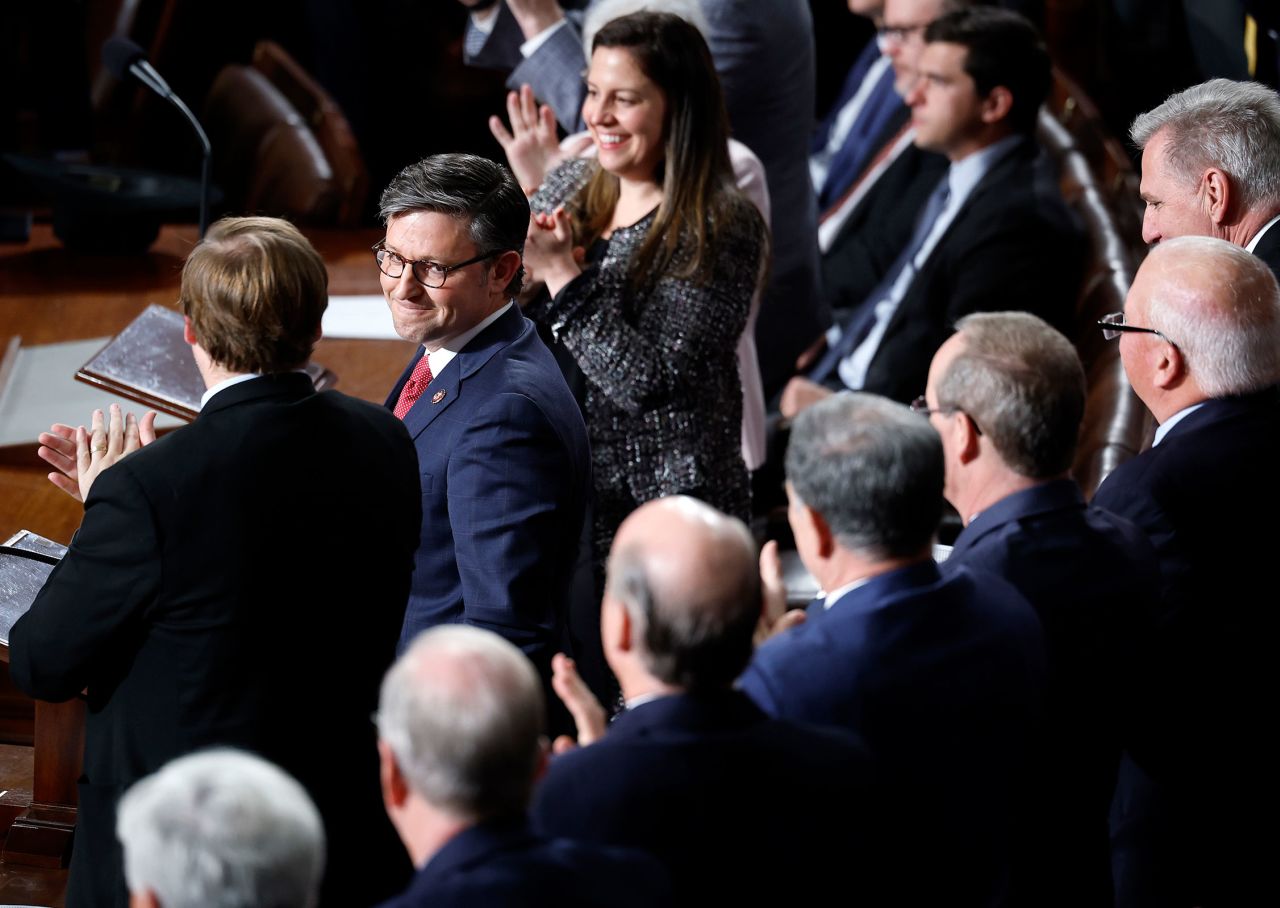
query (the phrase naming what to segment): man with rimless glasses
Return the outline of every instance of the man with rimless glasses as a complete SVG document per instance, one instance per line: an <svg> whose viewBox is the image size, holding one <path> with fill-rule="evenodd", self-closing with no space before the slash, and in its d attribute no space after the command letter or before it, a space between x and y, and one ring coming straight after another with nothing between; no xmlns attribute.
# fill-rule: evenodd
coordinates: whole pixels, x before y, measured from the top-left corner
<svg viewBox="0 0 1280 908"><path fill-rule="evenodd" d="M513 300L523 280L522 251L530 217L526 196L507 169L474 155L451 154L429 157L404 169L383 192L380 205L388 232L374 250L382 287L398 334L421 346L385 403L410 431L419 457L423 522L399 650L427 626L463 622L494 631L524 650L549 684L551 655L560 648L567 598L589 487L589 461L584 420L553 358Z"/></svg>
<svg viewBox="0 0 1280 908"><path fill-rule="evenodd" d="M1118 340L1123 365L1134 390L1159 423L1152 447L1109 474L1092 502L1129 519L1145 530L1157 548L1162 574L1156 627L1141 674L1146 683L1136 713L1142 723L1121 772L1112 827L1117 904L1248 904L1272 886L1266 858L1274 853L1274 835L1255 835L1257 821L1274 819L1276 748L1264 717L1273 714L1276 677L1275 515L1280 513L1280 288L1265 262L1235 244L1209 237L1187 236L1162 242L1151 251L1133 282L1124 313L1103 320L1103 333Z"/></svg>

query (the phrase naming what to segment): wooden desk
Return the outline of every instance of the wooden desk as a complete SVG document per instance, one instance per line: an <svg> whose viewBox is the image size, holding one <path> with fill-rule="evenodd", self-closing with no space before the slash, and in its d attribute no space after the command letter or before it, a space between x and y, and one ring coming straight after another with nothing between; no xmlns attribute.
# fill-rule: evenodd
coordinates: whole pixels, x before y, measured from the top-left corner
<svg viewBox="0 0 1280 908"><path fill-rule="evenodd" d="M151 302L173 306L177 300L182 263L198 237L194 226L167 226L145 255L126 257L76 255L63 249L48 224L36 224L27 244L0 244L0 351L17 334L25 346L106 336L119 332ZM47 483L45 464L35 456L34 438L29 449L0 450L0 539L21 528L66 544L80 522L82 507ZM320 340L314 358L337 373L339 391L381 404L413 352L413 344L404 341ZM366 229L353 231L305 230L329 266L331 294L379 294L378 273L369 247L383 236L381 230ZM58 418L67 423L88 423L89 414L67 413Z"/></svg>

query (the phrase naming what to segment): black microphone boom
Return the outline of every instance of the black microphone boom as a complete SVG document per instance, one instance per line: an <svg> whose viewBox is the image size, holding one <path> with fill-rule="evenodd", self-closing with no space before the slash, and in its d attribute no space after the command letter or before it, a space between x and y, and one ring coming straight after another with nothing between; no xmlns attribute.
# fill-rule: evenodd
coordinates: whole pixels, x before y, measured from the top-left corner
<svg viewBox="0 0 1280 908"><path fill-rule="evenodd" d="M102 59L107 69L118 78L123 79L130 74L176 107L189 122L195 131L202 147L202 165L199 225L200 237L204 236L208 223L211 154L211 145L203 128L189 108L174 92L146 58L142 48L126 38L114 35L103 44Z"/></svg>

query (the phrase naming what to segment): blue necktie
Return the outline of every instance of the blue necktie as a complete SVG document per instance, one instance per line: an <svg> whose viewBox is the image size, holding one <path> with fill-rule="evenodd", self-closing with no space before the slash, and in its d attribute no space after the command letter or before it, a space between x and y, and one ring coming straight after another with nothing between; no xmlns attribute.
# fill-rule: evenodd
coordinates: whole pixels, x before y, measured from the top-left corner
<svg viewBox="0 0 1280 908"><path fill-rule="evenodd" d="M840 363L864 341L876 324L876 305L888 298L905 269L914 267L913 263L938 218L945 209L950 194L949 173L945 173L927 201L917 221L911 238L882 280L865 299L842 328L841 337L837 344L829 348L824 356L810 371L808 378L819 383L825 383L834 376Z"/></svg>

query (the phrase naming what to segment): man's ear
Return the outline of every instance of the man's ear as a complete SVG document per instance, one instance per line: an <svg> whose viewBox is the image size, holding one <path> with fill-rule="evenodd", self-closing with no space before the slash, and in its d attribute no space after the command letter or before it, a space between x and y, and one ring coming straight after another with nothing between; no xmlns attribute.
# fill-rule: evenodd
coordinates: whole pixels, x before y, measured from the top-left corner
<svg viewBox="0 0 1280 908"><path fill-rule="evenodd" d="M957 456L961 464L969 464L982 453L975 421L966 413L960 410L955 410L951 415L948 431L952 433L952 439Z"/></svg>
<svg viewBox="0 0 1280 908"><path fill-rule="evenodd" d="M407 801L409 794L409 788L392 750L385 740L379 738L377 744L379 755L379 772L384 802L388 808L399 808Z"/></svg>
<svg viewBox="0 0 1280 908"><path fill-rule="evenodd" d="M1008 117L1013 105L1013 94L1006 86L996 85L982 101L981 110L981 116L982 122L989 125L1003 121Z"/></svg>
<svg viewBox="0 0 1280 908"><path fill-rule="evenodd" d="M1178 387L1188 378L1188 372L1184 355L1175 345L1166 342L1157 345L1152 354L1151 379L1153 386L1165 390L1170 390Z"/></svg>
<svg viewBox="0 0 1280 908"><path fill-rule="evenodd" d="M829 558L835 550L836 542L834 534L824 516L806 504L802 504L802 518L808 522L814 538L818 556L824 558Z"/></svg>
<svg viewBox="0 0 1280 908"><path fill-rule="evenodd" d="M521 266L522 262L522 256L514 250L507 250L495 257L490 270L490 278L502 291L509 284Z"/></svg>
<svg viewBox="0 0 1280 908"><path fill-rule="evenodd" d="M1201 178L1201 189L1203 193L1206 212L1215 225L1221 225L1227 218L1230 212L1233 196L1229 178L1220 168L1210 167L1205 170Z"/></svg>
<svg viewBox="0 0 1280 908"><path fill-rule="evenodd" d="M188 316L183 316L183 333L184 341L192 346L196 345L198 341L195 335L191 321Z"/></svg>

